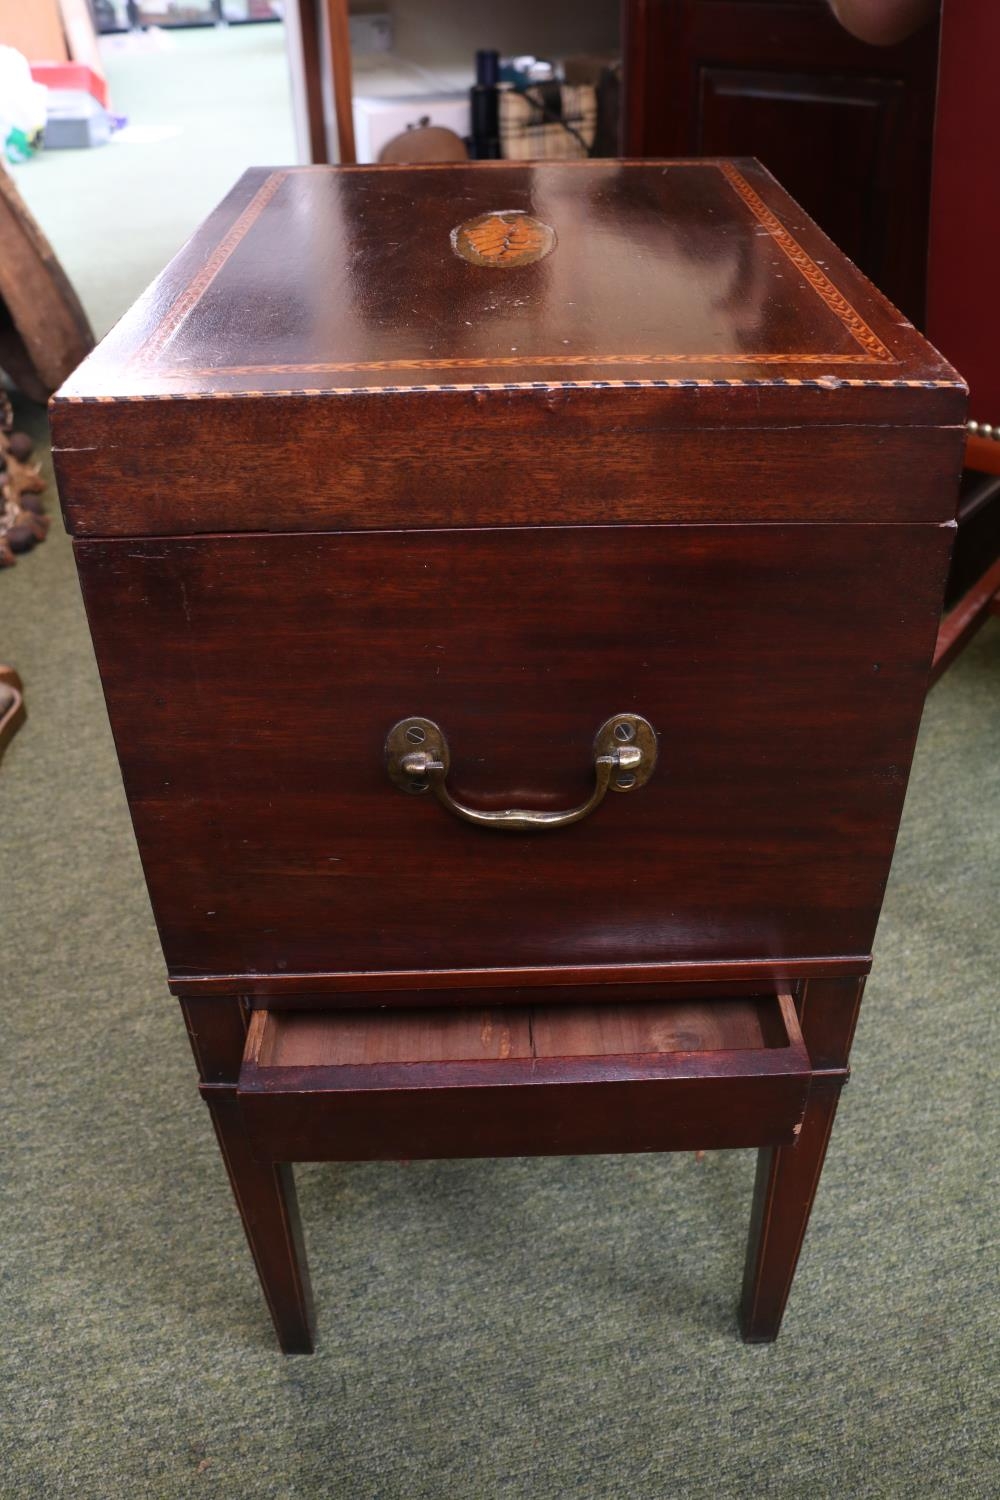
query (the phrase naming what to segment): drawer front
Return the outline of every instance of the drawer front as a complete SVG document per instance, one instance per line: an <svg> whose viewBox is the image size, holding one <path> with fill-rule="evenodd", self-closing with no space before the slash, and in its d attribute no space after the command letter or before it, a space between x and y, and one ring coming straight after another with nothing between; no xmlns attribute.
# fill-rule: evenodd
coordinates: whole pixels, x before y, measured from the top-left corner
<svg viewBox="0 0 1000 1500"><path fill-rule="evenodd" d="M926 682L951 536L946 526L806 526L593 528L77 542L79 566L136 832L169 967L175 976L306 974L867 954L870 948L893 847ZM642 714L657 733L659 761L646 786L607 798L589 817L568 827L519 833L469 826L429 796L405 795L387 777L384 746L391 725L411 714L440 724L450 746L449 793L474 809L567 810L594 791L593 734L610 715Z"/></svg>
<svg viewBox="0 0 1000 1500"><path fill-rule="evenodd" d="M673 1001L575 1006L532 1006L468 1011L254 1012L237 1093L241 1112L257 1155L268 1160L373 1160L689 1149L787 1144L794 1140L804 1112L811 1071L792 1000L787 994L697 1004Z"/></svg>

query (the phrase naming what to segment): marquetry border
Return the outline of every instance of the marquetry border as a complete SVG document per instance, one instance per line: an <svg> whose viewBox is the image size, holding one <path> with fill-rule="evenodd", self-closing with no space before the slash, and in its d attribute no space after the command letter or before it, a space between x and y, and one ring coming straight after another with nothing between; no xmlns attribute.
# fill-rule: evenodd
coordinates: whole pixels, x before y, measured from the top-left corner
<svg viewBox="0 0 1000 1500"><path fill-rule="evenodd" d="M261 399L439 394L444 393L471 394L505 392L525 394L607 389L644 389L765 388L769 390L791 387L824 390L851 388L950 390L964 391L967 387L958 379L907 379L847 378L829 376L816 378L777 377L773 379L690 378L492 383L417 384L333 387L329 386L277 388L260 390L244 389L138 393L127 395L60 395L55 398L59 405L106 404L145 402L149 403Z"/></svg>
<svg viewBox="0 0 1000 1500"><path fill-rule="evenodd" d="M734 190L776 242L807 283L848 330L870 359L894 362L894 356L821 269L804 250L731 162L723 161L716 164Z"/></svg>
<svg viewBox="0 0 1000 1500"><path fill-rule="evenodd" d="M145 364L151 363L187 318L276 194L290 172L283 170L271 174L235 221L197 273L171 305L164 317L136 353L135 361Z"/></svg>
<svg viewBox="0 0 1000 1500"><path fill-rule="evenodd" d="M712 167L720 172L738 197L828 309L846 329L861 351L853 354L799 353L630 354L509 356L291 364L218 366L204 368L164 369L155 363L289 176L330 169L313 167L282 169L270 174L131 360L132 365L165 379L248 377L261 374L310 376L365 371L528 368L549 369L726 365L841 365L899 362L732 163L707 159L671 160L670 167ZM585 381L529 382L454 385L321 388L324 393L386 393L396 390L480 390L655 385L773 384L777 381L655 380L622 381L593 379ZM463 164L423 164L406 170L454 170ZM615 167L649 166L645 161L614 162ZM511 167L511 162L494 162L493 168ZM594 166L582 161L559 166ZM269 393L240 391L242 397ZM853 383L837 379L828 383Z"/></svg>

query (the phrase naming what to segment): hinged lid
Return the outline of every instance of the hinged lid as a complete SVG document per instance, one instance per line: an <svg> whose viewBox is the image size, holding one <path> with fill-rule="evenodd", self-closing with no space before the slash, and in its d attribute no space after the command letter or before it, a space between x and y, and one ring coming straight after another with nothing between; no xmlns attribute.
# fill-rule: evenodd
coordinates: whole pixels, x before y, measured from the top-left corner
<svg viewBox="0 0 1000 1500"><path fill-rule="evenodd" d="M79 534L348 526L556 523L560 521L779 519L799 505L798 519L945 518L954 500L940 485L957 468L958 438L944 448L922 435L890 453L917 452L927 483L894 498L843 482L831 495L832 433L811 447L801 427L957 427L964 418L964 388L952 369L836 250L757 162L691 161L256 170L248 173L148 292L56 396L53 412L66 516ZM751 494L745 463L794 485L802 500ZM516 465L532 495L532 514L495 477L497 465ZM842 469L868 462L856 439L839 448ZM755 435L774 427L773 466ZM580 492L566 513L560 481ZM263 480L275 461L282 465L279 487ZM726 495L739 475L742 500Z"/></svg>

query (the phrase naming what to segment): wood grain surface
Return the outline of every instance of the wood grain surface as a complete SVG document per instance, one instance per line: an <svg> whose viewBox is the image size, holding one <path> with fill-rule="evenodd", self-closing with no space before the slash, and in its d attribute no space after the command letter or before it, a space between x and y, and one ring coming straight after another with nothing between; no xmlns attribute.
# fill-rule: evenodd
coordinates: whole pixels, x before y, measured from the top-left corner
<svg viewBox="0 0 1000 1500"><path fill-rule="evenodd" d="M528 1003L543 988L550 1003L582 1003L652 996L665 984L677 999L758 994L765 989L794 989L805 977L863 976L871 970L871 954L802 957L778 956L763 959L680 961L663 963L613 962L535 966L421 970L274 972L263 974L223 974L170 977L170 990L179 997L230 999L237 996L256 1008L360 1008L378 1006L439 1008L482 1004L484 999L503 1005Z"/></svg>
<svg viewBox="0 0 1000 1500"><path fill-rule="evenodd" d="M287 401L74 405L54 407L60 496L69 527L79 536L176 535L243 531L284 532L584 524L941 521L953 519L965 440L964 426L896 427L908 390L853 391L844 425L826 425L829 392L800 388L768 393L733 388L723 403L718 390L599 390L592 401L581 391L402 394L365 406L351 398L291 398ZM960 416L953 390L923 391L929 421ZM280 481L261 484L262 443L267 445L267 473Z"/></svg>
<svg viewBox="0 0 1000 1500"><path fill-rule="evenodd" d="M937 27L932 24L899 46L875 47L858 41L836 20L828 0L623 0L625 98L624 151L627 156L749 154L759 157L850 258L920 327L923 322L937 63ZM951 155L975 170L963 143L956 142Z"/></svg>
<svg viewBox="0 0 1000 1500"><path fill-rule="evenodd" d="M952 370L844 258L757 162L702 159L664 162L482 163L371 169L302 168L250 172L61 394L67 399L339 387L362 390L448 384L472 370L474 382L648 380L669 365L677 377L773 381L825 374L889 380L957 379ZM550 256L505 275L453 255L452 232L477 216L525 213L552 227L558 242Z"/></svg>
<svg viewBox="0 0 1000 1500"><path fill-rule="evenodd" d="M424 526L665 521L949 519L959 466L966 394L959 378L753 162L689 161L672 163L598 162L529 166L489 163L370 170L321 168L250 173L56 398L52 414L61 495L69 527L80 536ZM452 253L452 231L468 219L514 209L552 225L558 243L541 261L504 270L468 263ZM289 499L277 518L273 494L260 483L260 444Z"/></svg>
<svg viewBox="0 0 1000 1500"><path fill-rule="evenodd" d="M77 543L79 565L134 821L170 970L175 977L276 975L342 972L766 959L870 952L931 657L951 533L949 527L789 527L529 530ZM460 823L430 798L407 797L387 780L382 749L389 727L410 713L434 718L450 739L452 793L475 806L573 807L593 785L592 736L610 713L642 712L660 735L660 763L647 787L609 800L585 823L546 834L495 834Z"/></svg>
<svg viewBox="0 0 1000 1500"><path fill-rule="evenodd" d="M741 1000L718 999L701 1006L670 1001L586 1007L537 1007L475 1012L254 1013L236 1097L260 1159L337 1160L681 1149L700 1146L772 1144L793 1140L806 1102L811 1068L790 995Z"/></svg>
<svg viewBox="0 0 1000 1500"><path fill-rule="evenodd" d="M671 999L584 1006L496 1006L491 1008L314 1012L310 1011L255 1012L253 1023L262 1033L255 1060L260 1067L327 1067L518 1058L585 1057L751 1049L779 1044L774 1027L775 998L713 999L710 1005Z"/></svg>
<svg viewBox="0 0 1000 1500"><path fill-rule="evenodd" d="M26 205L6 167L0 161L0 365L26 397L43 404L94 347L94 339L84 310L56 255Z"/></svg>

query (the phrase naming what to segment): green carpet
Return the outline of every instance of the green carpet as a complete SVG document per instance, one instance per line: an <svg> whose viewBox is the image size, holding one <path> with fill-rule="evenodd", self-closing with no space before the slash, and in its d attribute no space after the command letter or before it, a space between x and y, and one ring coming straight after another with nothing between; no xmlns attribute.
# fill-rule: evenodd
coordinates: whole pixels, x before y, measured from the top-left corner
<svg viewBox="0 0 1000 1500"><path fill-rule="evenodd" d="M17 185L57 252L86 307L97 335L103 336L249 166L290 163L295 157L282 26L268 25L147 34L144 38L106 38L103 49L113 111L128 118L130 129L105 147L42 153L14 173Z"/></svg>
<svg viewBox="0 0 1000 1500"><path fill-rule="evenodd" d="M997 880L1000 873L1000 628L992 623L930 696L844 1103L782 1336L775 1347L742 1347L733 1322L753 1173L752 1154L301 1168L298 1173L320 1317L319 1353L289 1361L277 1353L195 1079L179 1013L167 994L65 536L55 526L45 545L0 578L0 654L25 676L30 718L0 768L0 970L5 1023L0 1168L0 1497L27 1497L313 1497L451 1500L599 1500L820 1500L824 1497L995 1497L1000 1486L997 1387ZM63 252L99 319L136 288L106 281L77 241ZM191 224L175 180L173 211L154 258L162 261Z"/></svg>

